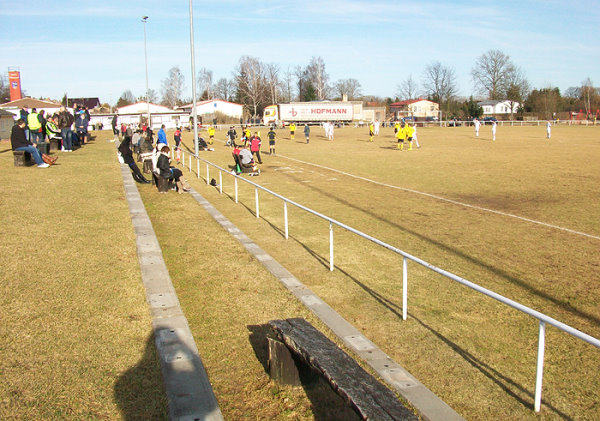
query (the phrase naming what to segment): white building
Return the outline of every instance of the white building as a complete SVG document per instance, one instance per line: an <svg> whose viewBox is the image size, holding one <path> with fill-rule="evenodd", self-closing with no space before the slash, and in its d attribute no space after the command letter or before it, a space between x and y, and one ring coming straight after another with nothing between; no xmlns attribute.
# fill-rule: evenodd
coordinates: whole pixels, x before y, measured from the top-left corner
<svg viewBox="0 0 600 421"><path fill-rule="evenodd" d="M151 128L158 129L164 124L167 129L172 129L188 123L188 113L180 111L176 111L164 106L145 102L138 102L136 103L124 106L117 109L118 121L119 124L138 124L150 113ZM111 124L103 120L104 126ZM89 123L93 124L94 120Z"/></svg>
<svg viewBox="0 0 600 421"><path fill-rule="evenodd" d="M511 114L516 113L521 104L517 102L512 102L512 113L511 110L511 102L509 101L488 100L476 103L483 109L483 115Z"/></svg>
<svg viewBox="0 0 600 421"><path fill-rule="evenodd" d="M211 115L218 112L233 118L242 118L243 114L243 105L217 99L201 101L196 103L197 116ZM191 116L193 112L193 102L179 107L178 110L183 110Z"/></svg>

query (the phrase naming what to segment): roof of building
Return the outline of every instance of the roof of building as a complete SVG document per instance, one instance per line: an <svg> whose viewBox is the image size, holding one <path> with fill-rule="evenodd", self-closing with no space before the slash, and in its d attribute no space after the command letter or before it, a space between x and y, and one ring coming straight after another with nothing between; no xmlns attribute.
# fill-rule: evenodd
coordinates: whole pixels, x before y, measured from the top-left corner
<svg viewBox="0 0 600 421"><path fill-rule="evenodd" d="M239 106L244 106L241 104L239 104L219 99L209 99L211 100L197 101L196 104L197 107L215 102L219 102L231 104ZM187 108L191 108L193 107L193 103L189 103L191 104L187 104L177 107L182 109Z"/></svg>
<svg viewBox="0 0 600 421"><path fill-rule="evenodd" d="M26 106L29 108L60 108L62 104L53 102L41 100L33 98L23 98L16 100L12 101L2 104L0 104L0 108L21 108Z"/></svg>
<svg viewBox="0 0 600 421"><path fill-rule="evenodd" d="M9 117L14 118L15 116L16 115L8 111L1 109L0 110L0 117L5 116L11 116Z"/></svg>
<svg viewBox="0 0 600 421"><path fill-rule="evenodd" d="M95 108L100 105L100 101L98 97L91 97L89 98L68 98L67 101L68 106L71 107L75 104L82 105L87 108L91 109Z"/></svg>
<svg viewBox="0 0 600 421"><path fill-rule="evenodd" d="M390 107L401 107L424 101L429 102L436 104L435 102L427 100L428 99L419 98L418 99L414 99L406 100L401 101L390 104Z"/></svg>
<svg viewBox="0 0 600 421"><path fill-rule="evenodd" d="M504 101L494 100L484 100L486 101L481 101L476 104L480 106L486 105L489 105L494 106Z"/></svg>

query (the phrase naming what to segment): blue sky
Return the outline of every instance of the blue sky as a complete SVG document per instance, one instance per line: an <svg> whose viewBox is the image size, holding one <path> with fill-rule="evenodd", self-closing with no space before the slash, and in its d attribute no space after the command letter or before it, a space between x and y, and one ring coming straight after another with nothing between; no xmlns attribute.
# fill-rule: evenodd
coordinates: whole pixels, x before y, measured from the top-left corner
<svg viewBox="0 0 600 421"><path fill-rule="evenodd" d="M214 79L230 77L241 55L255 56L267 63L277 63L283 71L308 64L312 56L322 56L331 81L348 78L359 79L364 95L395 96L397 85L411 76L419 83L428 63L438 61L456 71L460 94L466 96L474 92L470 71L478 57L491 49L500 49L523 69L532 87L558 86L562 91L590 77L595 86L600 86L600 1L426 1L416 2L377 0L289 1L272 0L268 2L221 0L217 1L194 1L196 71L203 66L213 71ZM30 0L22 4L0 0L0 69L5 73L11 67L20 67L22 86L29 96L60 99L66 91L70 97L100 97L101 101L114 104L124 90L129 89L137 96L145 93L145 73L142 16L148 15L147 34L149 87L160 93L161 83L171 67L178 65L187 79L185 95L191 97L191 75L189 17L189 0L104 0L100 2L61 0Z"/></svg>

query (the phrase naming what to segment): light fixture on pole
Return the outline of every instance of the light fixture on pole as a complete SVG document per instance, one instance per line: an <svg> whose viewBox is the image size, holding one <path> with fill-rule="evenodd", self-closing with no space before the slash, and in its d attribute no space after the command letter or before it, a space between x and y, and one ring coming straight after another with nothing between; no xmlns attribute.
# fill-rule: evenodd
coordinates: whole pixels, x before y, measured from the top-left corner
<svg viewBox="0 0 600 421"><path fill-rule="evenodd" d="M194 141L194 145L195 155L198 156L199 154L198 136L197 115L196 85L195 63L194 42L193 15L192 0L189 0L190 31L190 38L191 60L192 83L193 111Z"/></svg>
<svg viewBox="0 0 600 421"><path fill-rule="evenodd" d="M143 16L142 21L144 25L144 43L145 61L146 83L146 91L147 113L147 122L149 128L150 126L151 129L150 116L149 98L148 77L148 64L147 53L146 30L146 24L148 17L149 16Z"/></svg>

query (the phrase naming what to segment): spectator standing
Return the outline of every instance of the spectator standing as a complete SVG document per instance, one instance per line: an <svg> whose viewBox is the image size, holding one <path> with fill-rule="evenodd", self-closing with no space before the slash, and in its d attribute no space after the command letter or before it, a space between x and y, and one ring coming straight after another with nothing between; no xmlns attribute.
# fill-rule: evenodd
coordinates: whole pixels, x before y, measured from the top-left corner
<svg viewBox="0 0 600 421"><path fill-rule="evenodd" d="M28 124L28 119L29 111L28 106L23 106L19 113L21 121L22 119L25 123L25 133L26 139L30 139L28 127L27 122Z"/></svg>
<svg viewBox="0 0 600 421"><path fill-rule="evenodd" d="M113 132L114 137L113 141L116 141L118 138L118 134L119 134L117 126L118 124L118 118L116 114L112 117L111 124Z"/></svg>
<svg viewBox="0 0 600 421"><path fill-rule="evenodd" d="M37 144L43 141L42 130L42 125L39 119L38 114L36 108L32 108L32 112L28 114L27 119L27 125L29 129L29 139L33 144Z"/></svg>
<svg viewBox="0 0 600 421"><path fill-rule="evenodd" d="M42 110L38 113L38 120L39 120L42 127L42 136L41 138L42 142L45 142L46 138L46 130L47 120L45 116L45 112L46 111Z"/></svg>
<svg viewBox="0 0 600 421"><path fill-rule="evenodd" d="M160 129L158 132L158 134L157 145L162 143L163 144L168 145L166 133L164 129L165 129L165 125L163 124L162 124Z"/></svg>
<svg viewBox="0 0 600 421"><path fill-rule="evenodd" d="M73 118L71 114L66 110L64 106L61 106L58 118L58 126L61 131L61 135L63 143L62 147L62 151L67 152L72 152L73 145L72 134L71 126L73 122Z"/></svg>
<svg viewBox="0 0 600 421"><path fill-rule="evenodd" d="M306 139L306 144L310 143L309 142L310 130L310 128L308 124L305 124L304 128L304 132Z"/></svg>

